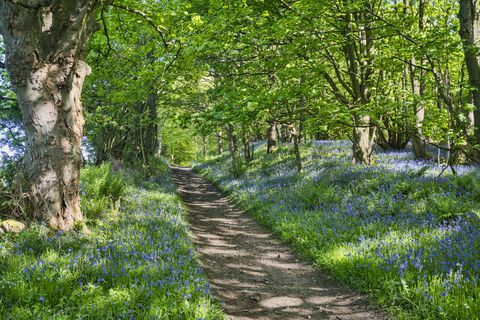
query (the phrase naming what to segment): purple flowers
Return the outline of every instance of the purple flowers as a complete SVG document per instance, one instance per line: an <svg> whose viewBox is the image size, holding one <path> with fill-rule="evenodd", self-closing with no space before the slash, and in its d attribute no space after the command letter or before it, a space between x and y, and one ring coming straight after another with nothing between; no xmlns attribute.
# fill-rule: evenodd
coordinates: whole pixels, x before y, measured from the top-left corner
<svg viewBox="0 0 480 320"><path fill-rule="evenodd" d="M196 259L185 219L185 209L176 197L173 185L168 177L162 178L164 185L148 189L131 189L131 193L124 199L118 216L97 228L92 226L92 235L85 237L74 232L64 234L59 232L50 237L38 235L46 234L45 229L34 230L30 233L24 233L10 242L0 243L0 257L5 268L0 268L0 282L9 283L8 288L0 289L0 314L8 318L18 318L14 306L22 305L29 310L36 310L39 318L72 318L97 317L125 319L144 319L146 314L155 315L156 310L169 310L173 318L195 318L196 314L211 318L219 318L219 308L210 304L211 298L206 279ZM42 304L48 304L48 308L38 308ZM94 304L101 301L101 309ZM21 286L22 290L17 290L15 286ZM38 291L43 295L38 297Z"/></svg>
<svg viewBox="0 0 480 320"><path fill-rule="evenodd" d="M373 166L352 166L350 162L350 143L341 141L317 141L306 151L304 175L297 175L292 156L286 156L281 152L274 155L263 155L257 152L261 166L250 168L244 176L233 178L229 173L226 161L213 162L202 172L229 190L236 199L254 212L263 222L307 252L311 252L312 258L329 268L340 277L358 277L347 281L367 283L366 290L376 289L386 293L395 292L386 300L397 301L399 296L418 305L431 305L431 300L441 304L443 313L454 318L469 318L480 313L480 306L470 298L480 295L480 223L478 211L480 204L480 174L478 168L473 166L455 168L464 176L457 177L447 176L438 178L438 165L432 162L413 160L410 152L378 152Z"/></svg>

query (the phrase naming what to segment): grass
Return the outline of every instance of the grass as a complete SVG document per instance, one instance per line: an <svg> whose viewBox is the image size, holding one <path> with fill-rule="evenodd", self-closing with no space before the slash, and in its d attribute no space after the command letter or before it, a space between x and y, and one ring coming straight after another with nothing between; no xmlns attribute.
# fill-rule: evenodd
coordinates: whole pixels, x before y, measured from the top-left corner
<svg viewBox="0 0 480 320"><path fill-rule="evenodd" d="M230 193L232 198L303 254L346 284L370 294L379 303L388 309L393 317L400 319L478 319L480 315L480 280L480 224L479 217L480 171L474 167L459 167L460 176L449 175L438 177L439 168L433 163L414 161L408 152L378 153L373 166L353 166L350 162L349 143L341 141L331 142L324 141L310 144L301 149L306 172L297 174L290 148L284 145L275 154L266 154L264 146L257 149L256 158L241 177L235 179L230 173L230 162L227 155L215 158L197 167L203 175Z"/></svg>
<svg viewBox="0 0 480 320"><path fill-rule="evenodd" d="M217 319L223 319L221 308L212 298L209 285L198 263L185 219L186 212L175 192L166 168L147 180L142 172L122 170L114 174L117 185L121 174L125 189L116 206L107 205L106 212L89 219L89 227L92 233L88 236L73 232L66 234L60 232L53 233L43 225L35 225L19 235L0 235L0 314L2 319ZM107 189L104 182L98 188L91 185L92 181L85 179L83 187ZM88 170L98 170L90 167L83 175L89 177ZM105 173L105 167L99 169Z"/></svg>

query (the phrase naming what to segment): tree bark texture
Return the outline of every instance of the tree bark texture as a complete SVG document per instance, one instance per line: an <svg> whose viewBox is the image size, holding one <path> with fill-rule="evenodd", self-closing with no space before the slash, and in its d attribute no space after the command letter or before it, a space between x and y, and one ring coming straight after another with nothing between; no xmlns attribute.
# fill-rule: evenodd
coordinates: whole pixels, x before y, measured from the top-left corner
<svg viewBox="0 0 480 320"><path fill-rule="evenodd" d="M84 122L80 97L84 80L90 72L90 68L82 59L85 44L95 29L95 1L81 0L76 1L65 0L61 1L49 1L27 8L8 1L1 1L0 6L0 31L4 38L6 59L6 67L10 75L22 114L26 138L26 151L23 164L23 191L28 194L27 205L33 217L47 222L53 229L70 230L78 223L83 224L83 218L80 208L79 185L79 176L81 164L81 142Z"/></svg>

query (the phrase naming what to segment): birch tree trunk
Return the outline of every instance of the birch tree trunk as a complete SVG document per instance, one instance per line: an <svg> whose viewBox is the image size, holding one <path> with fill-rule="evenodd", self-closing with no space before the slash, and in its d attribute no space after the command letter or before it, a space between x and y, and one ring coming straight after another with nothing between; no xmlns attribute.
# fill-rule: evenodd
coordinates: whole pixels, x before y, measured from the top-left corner
<svg viewBox="0 0 480 320"><path fill-rule="evenodd" d="M0 1L0 31L4 39L6 59L6 68L10 75L22 114L26 138L26 151L23 164L23 192L28 193L27 206L33 217L47 222L53 229L70 230L78 224L83 225L83 217L80 208L79 185L79 176L82 159L81 154L81 143L84 122L80 98L84 79L90 72L90 68L82 59L85 43L94 32L95 20L95 2L86 0L63 0L38 3L26 5L11 1Z"/></svg>

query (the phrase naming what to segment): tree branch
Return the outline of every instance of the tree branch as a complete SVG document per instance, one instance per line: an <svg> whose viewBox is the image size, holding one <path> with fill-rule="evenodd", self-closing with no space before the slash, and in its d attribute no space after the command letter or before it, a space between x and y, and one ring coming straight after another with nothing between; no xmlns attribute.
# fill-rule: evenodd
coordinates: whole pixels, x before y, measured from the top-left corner
<svg viewBox="0 0 480 320"><path fill-rule="evenodd" d="M7 1L14 5L17 5L27 9L34 10L38 9L44 6L46 5L44 4L38 3L38 2L34 4L26 3L21 2L17 0L5 0Z"/></svg>
<svg viewBox="0 0 480 320"><path fill-rule="evenodd" d="M423 70L428 71L433 73L433 69L424 67L419 65L415 64L408 60L405 60L401 58L394 56L392 58L400 61L413 67Z"/></svg>
<svg viewBox="0 0 480 320"><path fill-rule="evenodd" d="M107 58L112 49L109 36L107 23L105 17L105 12L104 14L105 7L102 6L101 13L101 19L104 33L106 37L107 43L107 47L108 47L107 52L104 56Z"/></svg>
<svg viewBox="0 0 480 320"><path fill-rule="evenodd" d="M343 104L346 105L350 104L349 103L349 100L341 93L335 82L332 78L327 72L323 71L321 73L324 78L329 84L331 88L333 93L338 101Z"/></svg>
<svg viewBox="0 0 480 320"><path fill-rule="evenodd" d="M134 8L129 7L124 5L113 3L111 5L116 8L121 9L133 14L141 16L149 25L155 29L155 30L159 35L163 43L165 48L168 48L168 44L165 38L163 33L160 29L148 15L144 12Z"/></svg>
<svg viewBox="0 0 480 320"><path fill-rule="evenodd" d="M337 62L335 60L333 56L328 48L325 48L325 50L327 58L330 62L330 63L333 67L337 78L340 83L349 94L353 97L354 97L354 93L350 86L347 84L343 77L340 69Z"/></svg>

